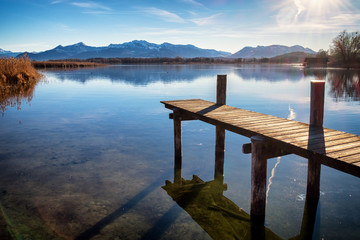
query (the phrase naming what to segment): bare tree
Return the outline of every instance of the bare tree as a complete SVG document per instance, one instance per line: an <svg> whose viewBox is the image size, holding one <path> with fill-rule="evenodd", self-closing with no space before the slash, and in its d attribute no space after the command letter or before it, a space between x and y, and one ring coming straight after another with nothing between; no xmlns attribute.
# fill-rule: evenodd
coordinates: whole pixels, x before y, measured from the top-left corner
<svg viewBox="0 0 360 240"><path fill-rule="evenodd" d="M360 36L359 32L355 32L349 33L344 30L344 31L340 33L337 37L333 39L332 45L330 49L330 52L332 56L337 63L341 63L348 67L354 66L358 64L359 63L360 55Z"/></svg>

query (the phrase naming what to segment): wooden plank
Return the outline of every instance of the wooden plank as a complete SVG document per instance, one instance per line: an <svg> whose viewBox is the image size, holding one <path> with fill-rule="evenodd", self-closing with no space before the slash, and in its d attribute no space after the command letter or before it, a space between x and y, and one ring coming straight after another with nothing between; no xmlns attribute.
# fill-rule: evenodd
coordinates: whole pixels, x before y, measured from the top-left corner
<svg viewBox="0 0 360 240"><path fill-rule="evenodd" d="M237 119L225 121L224 122L235 125L236 126L245 126L250 127L254 125L259 125L267 126L271 125L269 124L288 123L281 120L271 120L255 118L250 118L252 119L242 120Z"/></svg>
<svg viewBox="0 0 360 240"><path fill-rule="evenodd" d="M275 138L273 137L284 137L290 135L299 134L307 132L309 132L309 128L301 127L302 128L292 129L286 130L284 131L272 133L266 133L267 136Z"/></svg>
<svg viewBox="0 0 360 240"><path fill-rule="evenodd" d="M348 156L338 158L337 160L342 161L349 163L352 163L360 161L360 153L358 154L356 154Z"/></svg>
<svg viewBox="0 0 360 240"><path fill-rule="evenodd" d="M289 121L290 122L282 122L271 124L266 124L262 126L257 127L253 126L250 125L249 128L250 129L253 131L255 131L260 132L260 131L268 129L272 127L273 128L282 128L284 127L293 125L293 123ZM242 127L249 127L246 125L242 125ZM236 126L238 126L237 124Z"/></svg>
<svg viewBox="0 0 360 240"><path fill-rule="evenodd" d="M360 153L360 147L355 147L353 148L347 149L339 151L326 154L329 157L338 159L336 158L338 158L352 155Z"/></svg>
<svg viewBox="0 0 360 240"><path fill-rule="evenodd" d="M360 142L359 140L353 141L350 140L350 142L343 140L339 140L337 144L330 146L326 146L326 144L322 147L314 149L311 146L311 150L318 153L327 154L329 153L347 149L356 147L360 146Z"/></svg>
<svg viewBox="0 0 360 240"><path fill-rule="evenodd" d="M348 143L352 142L359 141L359 137L353 136L351 137L343 137L337 138L330 140L326 140L319 142L311 144L308 149L314 150L319 149L321 149L325 147L328 148L334 146L338 146L339 144ZM338 136L340 135L335 135Z"/></svg>
<svg viewBox="0 0 360 240"><path fill-rule="evenodd" d="M278 126L270 128L269 128L259 131L259 133L272 137L272 134L276 134L280 136L290 131L297 130L305 129L308 130L309 128L308 126L304 126L297 124L292 124L290 125L282 126Z"/></svg>
<svg viewBox="0 0 360 240"><path fill-rule="evenodd" d="M223 105L217 105L212 102L196 99L191 100L169 101L164 101L165 107L172 109L179 108L182 113L186 115L189 119L194 118L238 134L249 137L256 135L262 136L269 140L273 141L280 147L286 151L294 153L307 158L313 156L320 158L323 164L351 174L360 177L360 171L359 166L355 164L360 160L360 136L330 129L324 128L313 129L307 124L273 116Z"/></svg>
<svg viewBox="0 0 360 240"><path fill-rule="evenodd" d="M306 147L311 146L315 144L322 144L325 142L329 142L335 140L342 139L354 136L350 134L337 131L337 134L331 135L327 135L323 137L322 136L318 138L312 138L310 141L307 139L293 143L295 145L299 147Z"/></svg>
<svg viewBox="0 0 360 240"><path fill-rule="evenodd" d="M309 134L308 134L301 136L289 138L289 136L279 137L274 138L274 139L283 141L289 143L294 144L294 146L297 142L306 141L304 142L307 143L302 146L307 146L310 140L310 143L312 139L318 139L318 138L322 139L326 136L328 136L340 134L340 133L334 130L332 131L327 132L323 133L320 133L309 136Z"/></svg>
<svg viewBox="0 0 360 240"><path fill-rule="evenodd" d="M309 129L306 131L307 130L298 133L294 133L288 132L291 134L275 136L270 136L272 137L279 140L283 140L287 142L292 141L298 138L305 138L309 139L310 138L321 137L326 133L335 131L336 130L328 129L320 129L322 130L316 129Z"/></svg>
<svg viewBox="0 0 360 240"><path fill-rule="evenodd" d="M356 162L356 163L353 164L357 166L360 167L360 162Z"/></svg>

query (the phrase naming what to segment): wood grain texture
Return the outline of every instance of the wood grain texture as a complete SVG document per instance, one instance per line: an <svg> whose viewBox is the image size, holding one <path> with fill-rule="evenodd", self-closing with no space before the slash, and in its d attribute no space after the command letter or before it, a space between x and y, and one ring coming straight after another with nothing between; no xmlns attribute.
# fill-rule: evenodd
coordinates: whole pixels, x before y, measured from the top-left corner
<svg viewBox="0 0 360 240"><path fill-rule="evenodd" d="M304 123L246 110L199 99L191 99L189 100L162 101L166 108L173 110L177 109L188 117L192 117L232 132L248 137L258 135L275 143L285 151L291 153L307 158L316 158L323 164L358 177L360 177L360 136L344 132L326 128L314 126Z"/></svg>

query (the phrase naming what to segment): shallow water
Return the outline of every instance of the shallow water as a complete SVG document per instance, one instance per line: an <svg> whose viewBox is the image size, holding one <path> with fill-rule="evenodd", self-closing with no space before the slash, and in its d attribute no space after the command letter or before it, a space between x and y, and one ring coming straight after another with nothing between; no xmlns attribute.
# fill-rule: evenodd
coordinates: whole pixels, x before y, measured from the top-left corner
<svg viewBox="0 0 360 240"><path fill-rule="evenodd" d="M137 65L66 71L44 71L45 79L35 87L32 99L25 99L20 108L8 106L0 120L0 198L2 213L14 234L26 239L141 239L211 239L211 234L207 232L162 188L167 180L173 181L173 126L168 117L169 112L159 101L166 100L197 98L215 101L216 74L228 74L227 104L251 110L308 123L310 79L326 79L326 91L324 126L360 135L359 119L360 115L360 85L358 73L335 70L319 70L307 71L297 66L219 65ZM295 155L289 155L268 160L268 177L272 179L268 193L265 226L280 238L291 238L300 234L304 212L307 166L307 160ZM315 239L356 239L360 233L360 179L322 165L321 180L321 193L313 235ZM214 179L214 159L215 127L199 121L183 121L183 156L182 177L189 181L195 175L208 182ZM221 194L248 214L250 207L250 155L241 154L241 146L250 140L227 131L226 136L225 173L224 181L228 187Z"/></svg>

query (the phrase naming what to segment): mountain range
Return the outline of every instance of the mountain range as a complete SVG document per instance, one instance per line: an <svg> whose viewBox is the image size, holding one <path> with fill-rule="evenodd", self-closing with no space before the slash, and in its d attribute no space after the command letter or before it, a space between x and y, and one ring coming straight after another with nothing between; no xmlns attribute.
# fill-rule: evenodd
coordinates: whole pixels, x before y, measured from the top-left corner
<svg viewBox="0 0 360 240"><path fill-rule="evenodd" d="M245 47L239 51L233 54L231 57L236 58L270 58L285 54L296 52L302 52L310 54L316 54L316 52L309 48L305 48L301 46L297 45L289 47L281 45L272 45L268 46L258 46L254 48L255 47Z"/></svg>
<svg viewBox="0 0 360 240"><path fill-rule="evenodd" d="M152 43L142 40L134 40L134 41L118 44L113 44L103 47L96 47L88 46L81 42L72 45L64 46L60 45L52 49L46 51L35 53L23 52L25 53L16 53L0 49L0 57L20 57L26 55L32 60L43 61L50 60L73 59L106 58L176 58L174 57L189 58L201 57L216 58L268 58L288 53L295 52L316 53L312 50L298 45L290 47L279 45L248 47L242 49L234 54L227 52L210 49L205 49L199 48L193 45L178 45L167 43L158 44Z"/></svg>

